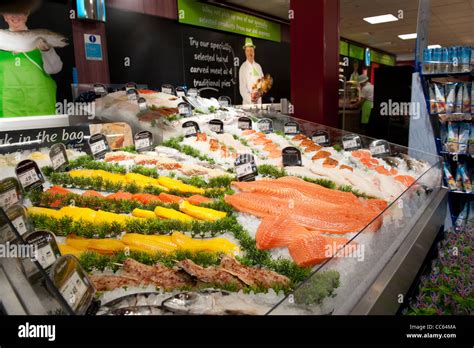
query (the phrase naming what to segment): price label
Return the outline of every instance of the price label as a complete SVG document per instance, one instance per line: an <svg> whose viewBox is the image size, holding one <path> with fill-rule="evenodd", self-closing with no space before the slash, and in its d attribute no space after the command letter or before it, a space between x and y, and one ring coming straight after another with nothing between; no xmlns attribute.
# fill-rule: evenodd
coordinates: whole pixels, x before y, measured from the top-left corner
<svg viewBox="0 0 474 348"><path fill-rule="evenodd" d="M95 84L94 87L94 93L97 95L105 95L107 94L107 90L105 86L106 85L100 84Z"/></svg>
<svg viewBox="0 0 474 348"><path fill-rule="evenodd" d="M272 120L268 119L264 119L260 121L259 120L258 125L259 131L263 133L269 133L273 132L273 124Z"/></svg>
<svg viewBox="0 0 474 348"><path fill-rule="evenodd" d="M244 154L239 156L235 162L235 170L238 181L254 181L256 176L258 175L258 172L254 157L253 155L249 154Z"/></svg>
<svg viewBox="0 0 474 348"><path fill-rule="evenodd" d="M180 116L187 117L193 116L192 115L192 108L190 104L183 102L178 105L178 108Z"/></svg>
<svg viewBox="0 0 474 348"><path fill-rule="evenodd" d="M390 155L390 146L388 142L384 140L377 140L373 142L372 142L369 147L371 154L375 157L383 157L389 155Z"/></svg>
<svg viewBox="0 0 474 348"><path fill-rule="evenodd" d="M12 189L8 191L1 194L0 195L0 206L5 209L14 204L18 202L19 202L19 198L15 189L13 187Z"/></svg>
<svg viewBox="0 0 474 348"><path fill-rule="evenodd" d="M136 89L135 90L137 89L137 84L132 82L128 83L127 83L125 87L126 89L126 91L128 91L132 89Z"/></svg>
<svg viewBox="0 0 474 348"><path fill-rule="evenodd" d="M61 255L57 244L53 234L48 231L35 231L25 235L24 238L27 243L36 247L37 253L35 258L45 270L52 266L55 262Z"/></svg>
<svg viewBox="0 0 474 348"><path fill-rule="evenodd" d="M135 150L140 153L140 152L151 151L153 148L153 135L151 132L147 131L144 131L137 133L134 138L135 146Z"/></svg>
<svg viewBox="0 0 474 348"><path fill-rule="evenodd" d="M0 207L6 210L11 206L19 202L21 198L20 195L20 190L18 182L15 178L6 178L0 182Z"/></svg>
<svg viewBox="0 0 474 348"><path fill-rule="evenodd" d="M311 136L312 141L319 145L324 146L325 146L329 145L330 141L329 133L326 131L320 130L313 133L312 138Z"/></svg>
<svg viewBox="0 0 474 348"><path fill-rule="evenodd" d="M148 109L147 102L145 98L140 98L137 100L139 107L140 111L146 111Z"/></svg>
<svg viewBox="0 0 474 348"><path fill-rule="evenodd" d="M354 151L360 149L362 146L362 142L360 136L359 136L355 134L349 134L351 135L347 135L342 138L342 144L345 151Z"/></svg>
<svg viewBox="0 0 474 348"><path fill-rule="evenodd" d="M18 217L12 220L11 221L15 228L21 236L28 232L28 228L23 216L18 216Z"/></svg>
<svg viewBox="0 0 474 348"><path fill-rule="evenodd" d="M250 118L246 117L240 117L238 120L238 128L242 130L245 130L252 129L252 122Z"/></svg>
<svg viewBox="0 0 474 348"><path fill-rule="evenodd" d="M38 166L34 161L30 160L26 160L21 162L17 165L16 170L17 177L21 185L26 192L43 188L44 179Z"/></svg>
<svg viewBox="0 0 474 348"><path fill-rule="evenodd" d="M92 155L95 159L102 159L105 157L106 153L110 151L110 147L109 147L107 139L105 135L99 133L92 135L89 139L89 145L90 151Z"/></svg>
<svg viewBox="0 0 474 348"><path fill-rule="evenodd" d="M162 85L161 89L162 93L173 95L174 93L174 87L171 85Z"/></svg>
<svg viewBox="0 0 474 348"><path fill-rule="evenodd" d="M214 132L218 134L223 134L224 132L224 125L222 121L217 119L216 119L209 121L209 129Z"/></svg>
<svg viewBox="0 0 474 348"><path fill-rule="evenodd" d="M293 147L287 147L282 150L282 157L283 165L284 167L293 166L302 166L302 157L301 153L297 148Z"/></svg>
<svg viewBox="0 0 474 348"><path fill-rule="evenodd" d="M220 106L226 108L224 107L229 107L231 105L231 101L230 97L224 96L220 96L218 100Z"/></svg>
<svg viewBox="0 0 474 348"><path fill-rule="evenodd" d="M183 91L177 91L176 93L178 97L181 97L186 96L186 93Z"/></svg>
<svg viewBox="0 0 474 348"><path fill-rule="evenodd" d="M195 98L199 96L199 91L197 89L193 88L191 89L189 89L187 94L189 97L193 97Z"/></svg>
<svg viewBox="0 0 474 348"><path fill-rule="evenodd" d="M200 131L199 125L195 122L193 121L184 122L182 126L184 134L185 137L189 137L196 136Z"/></svg>
<svg viewBox="0 0 474 348"><path fill-rule="evenodd" d="M73 310L77 310L81 300L87 292L88 287L82 279L77 272L73 272L69 278L59 290L63 297L69 304Z"/></svg>
<svg viewBox="0 0 474 348"><path fill-rule="evenodd" d="M137 101L139 96L138 91L135 89L130 89L126 91L126 93L128 100L135 101Z"/></svg>
<svg viewBox="0 0 474 348"><path fill-rule="evenodd" d="M294 122L287 122L284 126L284 131L285 135L295 135L300 133L300 128L298 123Z"/></svg>
<svg viewBox="0 0 474 348"><path fill-rule="evenodd" d="M66 149L65 145L61 143L57 144L54 144L51 148L49 155L52 164L53 170L57 172L61 171L65 171L68 167L69 164L67 156Z"/></svg>
<svg viewBox="0 0 474 348"><path fill-rule="evenodd" d="M44 269L46 269L53 265L57 258L52 249L50 245L47 245L37 250L36 259Z"/></svg>

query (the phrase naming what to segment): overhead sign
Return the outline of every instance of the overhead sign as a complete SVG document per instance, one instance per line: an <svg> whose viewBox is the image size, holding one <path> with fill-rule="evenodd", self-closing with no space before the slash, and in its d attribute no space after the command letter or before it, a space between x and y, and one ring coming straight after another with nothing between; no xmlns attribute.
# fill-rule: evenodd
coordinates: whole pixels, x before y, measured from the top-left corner
<svg viewBox="0 0 474 348"><path fill-rule="evenodd" d="M192 25L230 32L247 36L279 42L281 41L281 28L280 24L254 16L208 4L190 0L178 0L178 14L179 22Z"/></svg>
<svg viewBox="0 0 474 348"><path fill-rule="evenodd" d="M88 34L84 34L86 60L90 60L101 61L103 60L101 37L100 35Z"/></svg>

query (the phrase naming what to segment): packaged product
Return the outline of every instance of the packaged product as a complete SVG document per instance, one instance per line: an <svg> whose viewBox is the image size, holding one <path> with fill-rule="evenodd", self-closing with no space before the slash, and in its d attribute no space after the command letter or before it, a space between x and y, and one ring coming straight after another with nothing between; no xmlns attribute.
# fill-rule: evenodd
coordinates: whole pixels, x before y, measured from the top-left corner
<svg viewBox="0 0 474 348"><path fill-rule="evenodd" d="M448 152L458 152L459 150L459 126L458 124L453 122L449 122L448 125L448 132L447 139L446 148Z"/></svg>
<svg viewBox="0 0 474 348"><path fill-rule="evenodd" d="M471 93L469 93L469 84L467 83L465 83L463 87L463 94L462 101L463 99L462 111L460 112L467 114L471 112L471 96L470 98Z"/></svg>
<svg viewBox="0 0 474 348"><path fill-rule="evenodd" d="M433 84L429 86L429 94L430 110L430 114L437 114L438 112L438 111L435 94L435 89L434 84Z"/></svg>
<svg viewBox="0 0 474 348"><path fill-rule="evenodd" d="M446 114L451 114L455 112L456 94L456 84L448 84L446 87L446 101L445 99L446 105Z"/></svg>
<svg viewBox="0 0 474 348"><path fill-rule="evenodd" d="M456 183L450 171L446 162L444 164L444 172L448 186L450 190L456 190L457 188Z"/></svg>
<svg viewBox="0 0 474 348"><path fill-rule="evenodd" d="M465 164L463 164L458 166L458 172L460 172L461 177L462 181L462 185L465 192L470 193L472 192L472 183L467 173L467 170Z"/></svg>
<svg viewBox="0 0 474 348"><path fill-rule="evenodd" d="M468 204L465 204L461 212L458 216L456 220L455 225L457 227L462 227L466 224L468 216Z"/></svg>
<svg viewBox="0 0 474 348"><path fill-rule="evenodd" d="M444 90L443 86L439 84L435 84L434 86L435 90L435 94L437 105L437 112L440 113L446 113L446 100L444 94Z"/></svg>
<svg viewBox="0 0 474 348"><path fill-rule="evenodd" d="M457 90L454 108L454 112L457 113L462 113L463 105L463 94L464 88L462 83L458 83L460 84L457 84Z"/></svg>
<svg viewBox="0 0 474 348"><path fill-rule="evenodd" d="M463 191L463 180L461 170L461 166L458 166L456 172L455 178L456 190L461 191Z"/></svg>
<svg viewBox="0 0 474 348"><path fill-rule="evenodd" d="M474 154L474 123L470 123L470 133L469 144L468 153L470 154Z"/></svg>
<svg viewBox="0 0 474 348"><path fill-rule="evenodd" d="M458 149L459 153L464 154L468 153L468 149L470 140L470 123L469 123L464 122L459 124L459 136L458 140L459 144L458 145Z"/></svg>

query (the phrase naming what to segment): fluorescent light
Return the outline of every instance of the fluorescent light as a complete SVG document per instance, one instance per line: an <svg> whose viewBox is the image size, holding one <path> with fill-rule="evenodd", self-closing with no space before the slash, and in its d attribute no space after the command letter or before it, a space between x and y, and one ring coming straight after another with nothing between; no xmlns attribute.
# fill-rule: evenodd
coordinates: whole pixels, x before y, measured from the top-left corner
<svg viewBox="0 0 474 348"><path fill-rule="evenodd" d="M430 45L426 47L429 49L442 48L442 46L437 44L435 45Z"/></svg>
<svg viewBox="0 0 474 348"><path fill-rule="evenodd" d="M384 14L386 15L382 15L376 16L363 18L364 21L366 21L371 24L377 24L389 22L398 21L398 18L394 16L391 14Z"/></svg>
<svg viewBox="0 0 474 348"><path fill-rule="evenodd" d="M398 36L400 39L405 40L416 39L417 37L417 33L410 33L412 34L408 34L398 35Z"/></svg>

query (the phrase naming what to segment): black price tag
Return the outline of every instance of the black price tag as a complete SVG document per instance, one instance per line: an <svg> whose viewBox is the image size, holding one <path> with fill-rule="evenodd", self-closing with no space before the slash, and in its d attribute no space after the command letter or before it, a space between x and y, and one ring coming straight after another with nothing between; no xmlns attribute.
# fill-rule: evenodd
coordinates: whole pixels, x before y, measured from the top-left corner
<svg viewBox="0 0 474 348"><path fill-rule="evenodd" d="M224 132L224 125L222 121L217 119L214 119L209 122L209 129L213 132L217 133L218 134L223 134Z"/></svg>
<svg viewBox="0 0 474 348"><path fill-rule="evenodd" d="M178 86L176 89L176 95L177 97L181 97L186 96L186 88L184 87Z"/></svg>
<svg viewBox="0 0 474 348"><path fill-rule="evenodd" d="M36 259L43 268L43 269L48 270L56 261L61 255L60 251L54 236L51 232L43 230L28 233L24 236L24 240L30 245L34 246L36 250Z"/></svg>
<svg viewBox="0 0 474 348"><path fill-rule="evenodd" d="M313 142L319 145L324 146L329 146L330 142L330 139L329 134L327 131L319 130L315 132L314 132L311 138Z"/></svg>
<svg viewBox="0 0 474 348"><path fill-rule="evenodd" d="M263 119L258 122L258 128L261 133L266 133L264 134L272 133L273 131L273 121L269 119Z"/></svg>
<svg viewBox="0 0 474 348"><path fill-rule="evenodd" d="M218 103L219 101L220 106L225 108L231 106L231 98L227 96L222 96L218 98Z"/></svg>
<svg viewBox="0 0 474 348"><path fill-rule="evenodd" d="M235 170L238 181L254 181L258 173L256 163L253 155L249 154L244 154L239 156L235 162Z"/></svg>
<svg viewBox="0 0 474 348"><path fill-rule="evenodd" d="M147 102L145 98L141 97L137 100L139 107L140 111L146 111L148 108Z"/></svg>
<svg viewBox="0 0 474 348"><path fill-rule="evenodd" d="M0 181L0 208L7 209L15 204L20 202L22 198L20 184L16 178L10 177L11 178L6 178Z"/></svg>
<svg viewBox="0 0 474 348"><path fill-rule="evenodd" d="M126 91L126 93L128 100L135 101L137 101L139 97L139 94L137 90L135 89L130 89Z"/></svg>
<svg viewBox="0 0 474 348"><path fill-rule="evenodd" d="M53 145L50 150L49 155L52 165L53 170L56 172L63 172L68 170L69 163L68 159L65 145L61 143L58 143Z"/></svg>
<svg viewBox="0 0 474 348"><path fill-rule="evenodd" d="M43 190L43 184L45 181L43 175L40 170L36 162L29 160L25 160L17 164L15 171L19 182L25 192L30 192L34 190Z"/></svg>
<svg viewBox="0 0 474 348"><path fill-rule="evenodd" d="M287 122L284 126L284 134L287 135L296 135L300 133L300 126L297 122L289 121L291 122Z"/></svg>
<svg viewBox="0 0 474 348"><path fill-rule="evenodd" d="M238 128L242 130L247 130L252 129L252 121L250 118L246 117L240 117L238 120Z"/></svg>
<svg viewBox="0 0 474 348"><path fill-rule="evenodd" d="M192 88L188 90L187 96L191 97L196 98L199 96L199 90L195 89L196 88Z"/></svg>
<svg viewBox="0 0 474 348"><path fill-rule="evenodd" d="M98 133L91 136L88 141L91 154L94 158L95 159L102 159L105 157L106 153L110 152L110 149L106 136L100 133Z"/></svg>
<svg viewBox="0 0 474 348"><path fill-rule="evenodd" d="M140 153L148 151L152 151L154 146L153 138L153 134L151 132L147 131L144 131L137 133L134 137L135 150Z"/></svg>
<svg viewBox="0 0 474 348"><path fill-rule="evenodd" d="M287 147L282 150L282 157L283 165L284 167L293 166L302 166L302 156L300 150L294 147Z"/></svg>
<svg viewBox="0 0 474 348"><path fill-rule="evenodd" d="M377 140L373 142L369 145L369 149L373 157L383 157L388 156L391 154L390 147L389 143L387 141L383 140Z"/></svg>
<svg viewBox="0 0 474 348"><path fill-rule="evenodd" d="M132 82L130 82L126 84L125 87L126 91L128 91L132 89L138 90L137 89L137 84Z"/></svg>
<svg viewBox="0 0 474 348"><path fill-rule="evenodd" d="M94 91L96 95L102 96L107 95L107 88L102 84L94 84Z"/></svg>
<svg viewBox="0 0 474 348"><path fill-rule="evenodd" d="M350 134L345 136L342 138L342 144L345 151L353 151L358 150L362 148L362 141L359 135L354 134Z"/></svg>
<svg viewBox="0 0 474 348"><path fill-rule="evenodd" d="M57 260L50 272L50 277L54 285L77 315L84 315L91 304L95 295L95 289L92 284L86 273L81 266L77 258L71 255L64 255Z"/></svg>
<svg viewBox="0 0 474 348"><path fill-rule="evenodd" d="M190 137L197 136L198 133L200 133L200 129L198 123L197 123L193 121L188 121L184 123L183 122L182 129L183 127L183 132L185 137Z"/></svg>
<svg viewBox="0 0 474 348"><path fill-rule="evenodd" d="M191 105L185 102L183 102L178 104L179 115L184 117L188 117L192 116L192 109Z"/></svg>
<svg viewBox="0 0 474 348"><path fill-rule="evenodd" d="M169 84L164 84L166 85L162 85L161 90L162 93L171 94L169 95L174 95L174 86Z"/></svg>
<svg viewBox="0 0 474 348"><path fill-rule="evenodd" d="M27 212L24 206L20 204L14 204L8 208L5 212L8 218L20 236L24 235L32 230L32 226L29 222ZM8 221L4 221L3 214L0 218L0 243L4 243L8 241L12 241L17 239L17 234L13 231L8 223Z"/></svg>

